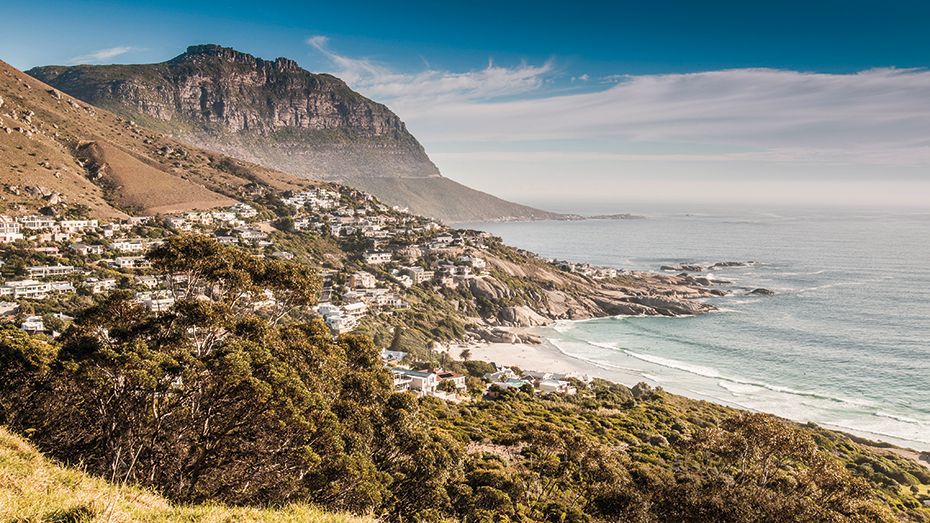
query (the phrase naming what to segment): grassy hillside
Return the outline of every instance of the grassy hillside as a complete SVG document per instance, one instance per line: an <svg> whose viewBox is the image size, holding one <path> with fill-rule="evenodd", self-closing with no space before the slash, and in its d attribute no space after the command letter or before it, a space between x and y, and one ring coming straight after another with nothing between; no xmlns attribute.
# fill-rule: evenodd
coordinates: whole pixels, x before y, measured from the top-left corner
<svg viewBox="0 0 930 523"><path fill-rule="evenodd" d="M307 505L295 504L279 509L265 509L249 507L232 507L219 504L189 505L174 504L147 490L110 482L71 468L65 468L46 458L22 438L0 426L0 522L48 522L109 521L118 522L224 522L233 521L363 523L371 519L328 513Z"/></svg>
<svg viewBox="0 0 930 523"><path fill-rule="evenodd" d="M0 212L16 215L33 214L46 207L57 213L74 213L106 219L135 214L178 212L228 205L233 201L271 191L297 190L314 185L312 181L278 172L184 144L98 108L82 103L0 61Z"/></svg>

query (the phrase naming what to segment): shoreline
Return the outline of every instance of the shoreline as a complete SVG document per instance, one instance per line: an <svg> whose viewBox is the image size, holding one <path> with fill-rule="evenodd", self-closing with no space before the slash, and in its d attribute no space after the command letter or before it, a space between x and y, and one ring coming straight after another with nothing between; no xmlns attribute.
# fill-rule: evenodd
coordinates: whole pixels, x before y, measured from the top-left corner
<svg viewBox="0 0 930 523"><path fill-rule="evenodd" d="M532 327L509 327L501 329L517 334L532 334L543 340L542 344L489 342L484 341L456 344L450 347L456 355L463 349L470 349L470 359L484 361L506 367L517 367L523 371L534 371L573 375L580 378L586 375L591 378L598 378L632 387L641 382L654 382L647 377L618 369L606 369L598 365L566 354L551 342L546 334L552 329L552 325ZM930 451L930 448L923 448L919 442L902 439L836 425L826 422L814 422L823 427L836 432L847 433L875 442L891 444L900 449L912 451L903 453L887 447L884 450L901 454L926 466L930 465L917 459L921 452ZM650 383L651 386L661 385L665 391L694 400L701 400L733 408L754 412L766 412L736 402L663 383ZM811 421L790 418L776 414L774 415L803 424Z"/></svg>

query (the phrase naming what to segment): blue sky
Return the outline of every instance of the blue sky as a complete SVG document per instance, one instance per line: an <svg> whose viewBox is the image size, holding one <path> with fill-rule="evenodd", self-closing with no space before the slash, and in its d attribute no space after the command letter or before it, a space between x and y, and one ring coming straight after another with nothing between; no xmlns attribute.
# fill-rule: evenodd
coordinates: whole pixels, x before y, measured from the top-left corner
<svg viewBox="0 0 930 523"><path fill-rule="evenodd" d="M395 109L447 177L506 198L539 205L591 201L626 207L657 202L731 202L778 204L831 204L898 203L930 206L930 71L930 2L696 2L692 1L612 2L328 2L275 3L235 2L47 2L42 0L5 6L0 58L21 70L47 64L160 62L182 53L189 44L215 43L268 59L286 55L310 71L336 73L358 91Z"/></svg>

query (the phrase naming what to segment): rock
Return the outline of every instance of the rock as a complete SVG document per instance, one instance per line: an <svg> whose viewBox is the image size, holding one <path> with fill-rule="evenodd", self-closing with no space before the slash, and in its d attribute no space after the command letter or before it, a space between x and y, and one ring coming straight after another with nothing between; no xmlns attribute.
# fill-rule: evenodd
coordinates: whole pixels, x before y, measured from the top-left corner
<svg viewBox="0 0 930 523"><path fill-rule="evenodd" d="M61 201L61 197L59 193L55 192L54 192L50 195L49 195L47 199L50 205L56 205L60 203Z"/></svg>
<svg viewBox="0 0 930 523"><path fill-rule="evenodd" d="M516 334L500 329L482 329L477 332L483 339L492 343L504 343L515 344L520 342L520 338Z"/></svg>
<svg viewBox="0 0 930 523"><path fill-rule="evenodd" d="M690 264L684 264L680 265L664 265L660 267L660 270L672 271L679 272L683 271L688 272L703 272L705 269L699 266Z"/></svg>
<svg viewBox="0 0 930 523"><path fill-rule="evenodd" d="M714 284L732 284L732 281L717 279L711 279L710 281Z"/></svg>
<svg viewBox="0 0 930 523"><path fill-rule="evenodd" d="M0 98L0 107L2 107L4 102L1 96Z"/></svg>
<svg viewBox="0 0 930 523"><path fill-rule="evenodd" d="M467 285L470 292L475 296L490 299L495 299L509 297L511 293L510 289L506 287L493 277L486 277L484 278L472 278L467 281Z"/></svg>
<svg viewBox="0 0 930 523"><path fill-rule="evenodd" d="M638 296L627 298L627 300L656 309L658 313L666 315L683 315L702 314L716 309L716 307L692 300L663 296Z"/></svg>
<svg viewBox="0 0 930 523"><path fill-rule="evenodd" d="M631 391L634 397L635 398L639 398L645 395L649 394L654 391L646 382L640 382L632 388Z"/></svg>
<svg viewBox="0 0 930 523"><path fill-rule="evenodd" d="M52 195L52 191L44 187L40 186L26 186L25 189L26 194L34 198L44 198L48 197Z"/></svg>
<svg viewBox="0 0 930 523"><path fill-rule="evenodd" d="M48 92L52 95L51 96L57 100L59 100L62 98L60 93L58 90L54 89L50 89Z"/></svg>
<svg viewBox="0 0 930 523"><path fill-rule="evenodd" d="M522 306L517 307L506 307L501 311L500 316L502 320L516 326L537 326L546 325L551 322L546 318L537 313L528 307Z"/></svg>
<svg viewBox="0 0 930 523"><path fill-rule="evenodd" d="M776 292L766 289L762 288L758 288L749 292L749 294L760 295L774 295L777 293Z"/></svg>
<svg viewBox="0 0 930 523"><path fill-rule="evenodd" d="M519 340L520 338L521 343L532 344L542 344L544 340L540 337L532 334L528 334L524 333L519 335Z"/></svg>
<svg viewBox="0 0 930 523"><path fill-rule="evenodd" d="M708 286L712 285L712 281L707 278L700 277L702 278L697 278L695 279L695 283L696 283L703 286Z"/></svg>

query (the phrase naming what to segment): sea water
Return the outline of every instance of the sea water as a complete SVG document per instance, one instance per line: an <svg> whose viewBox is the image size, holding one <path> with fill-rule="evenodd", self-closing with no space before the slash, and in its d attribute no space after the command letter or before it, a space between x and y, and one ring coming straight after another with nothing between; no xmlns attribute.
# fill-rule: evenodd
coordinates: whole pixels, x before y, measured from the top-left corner
<svg viewBox="0 0 930 523"><path fill-rule="evenodd" d="M706 299L720 311L693 317L616 317L582 321L561 321L541 332L564 357L588 366L595 374L630 385L642 381L675 393L821 425L921 450L930 450L930 212L803 210L716 210L648 212L649 219L485 224L467 225L499 235L507 243L551 258L657 273L662 265L686 263L706 266L725 261L759 262L745 267L720 268L697 275L733 282L718 287L732 292L728 296ZM770 296L748 294L760 286L776 293Z"/></svg>

